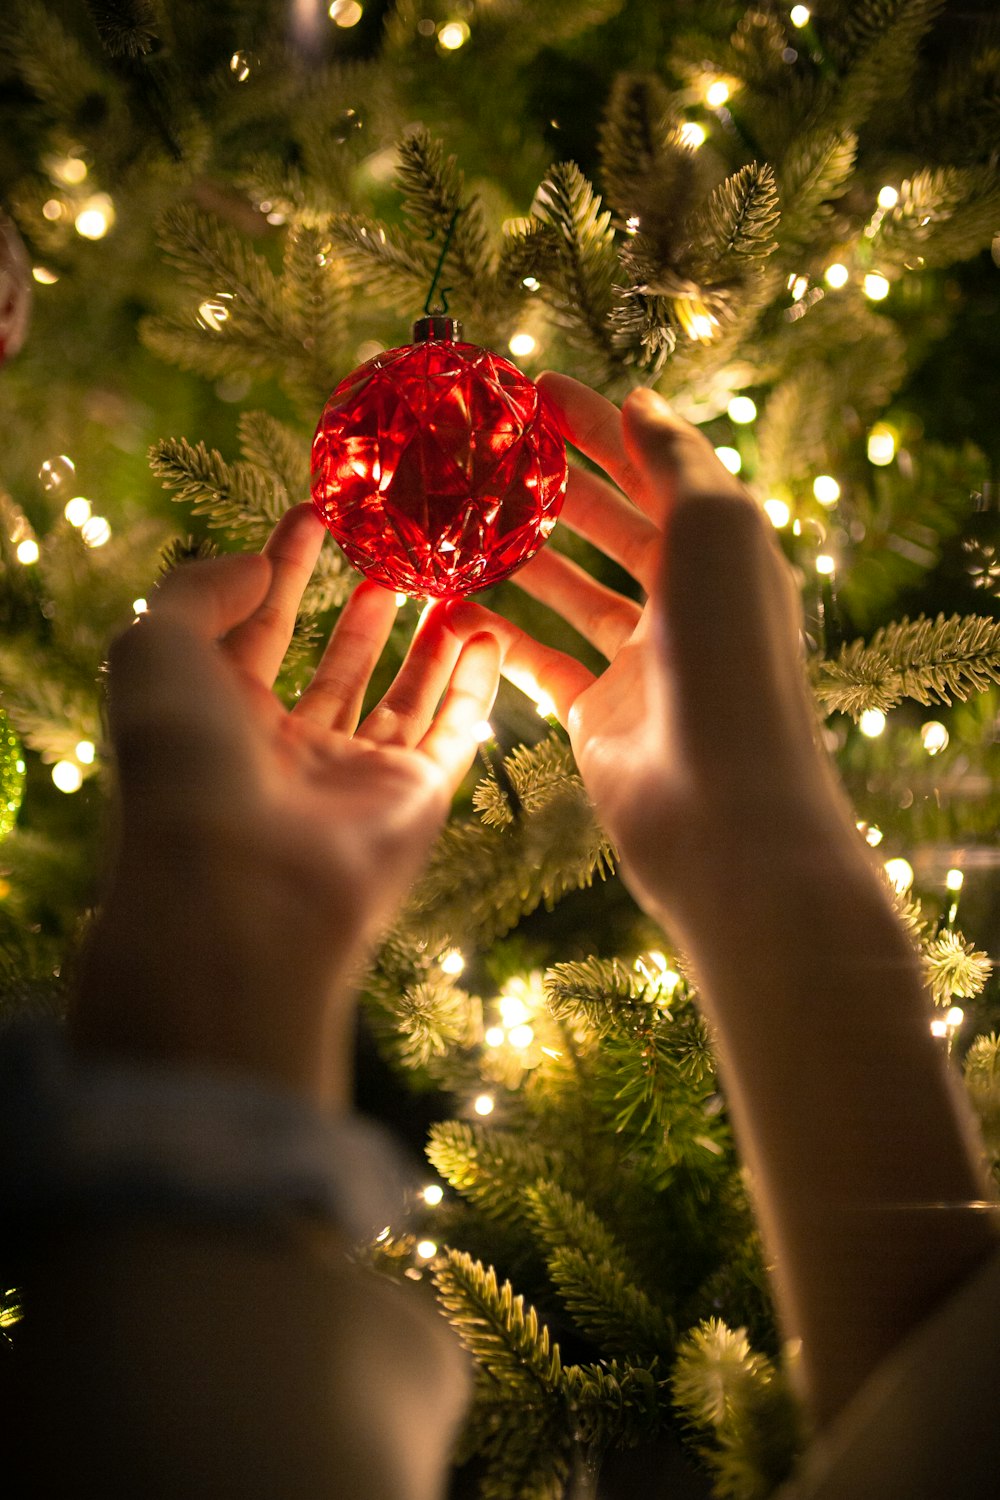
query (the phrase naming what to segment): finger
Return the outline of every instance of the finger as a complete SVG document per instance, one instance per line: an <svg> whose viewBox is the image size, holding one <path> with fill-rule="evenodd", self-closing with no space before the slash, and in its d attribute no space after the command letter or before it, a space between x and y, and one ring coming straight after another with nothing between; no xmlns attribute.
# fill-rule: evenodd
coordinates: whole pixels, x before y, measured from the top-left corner
<svg viewBox="0 0 1000 1500"><path fill-rule="evenodd" d="M431 726L420 742L419 748L442 772L447 786L453 793L471 765L482 736L476 732L488 718L493 706L499 681L500 644L492 634L476 634L463 646L440 709Z"/></svg>
<svg viewBox="0 0 1000 1500"><path fill-rule="evenodd" d="M595 680L594 674L569 655L542 644L510 622L481 605L465 601L449 608L449 626L462 640L487 630L500 642L502 675L548 713L550 703L559 721L565 726L573 703Z"/></svg>
<svg viewBox="0 0 1000 1500"><path fill-rule="evenodd" d="M569 483L559 521L592 543L621 566L649 592L656 571L661 533L658 528L616 489L588 470L575 466L570 469Z"/></svg>
<svg viewBox="0 0 1000 1500"><path fill-rule="evenodd" d="M661 474L675 473L676 505L668 525L661 584L656 596L656 615L679 692L686 705L685 723L697 739L694 751L706 765L732 740L762 749L776 766L787 753L812 740L812 721L788 607L787 570L772 529L745 489L718 463L706 438L673 415L667 405L651 393L632 393L625 408L626 435L639 463Z"/></svg>
<svg viewBox="0 0 1000 1500"><path fill-rule="evenodd" d="M114 643L109 654L109 717L127 819L146 816L180 802L189 813L211 805L220 791L245 785L253 770L253 752L240 727L245 722L245 705L231 674L221 660L213 642L196 633L178 613L152 611Z"/></svg>
<svg viewBox="0 0 1000 1500"><path fill-rule="evenodd" d="M511 581L530 595L553 609L610 661L634 632L642 613L639 605L593 579L586 571L563 555L548 549L538 553L513 576Z"/></svg>
<svg viewBox="0 0 1000 1500"><path fill-rule="evenodd" d="M251 617L231 631L225 640L225 650L235 665L268 688L273 685L293 634L299 604L316 562L326 529L309 503L293 507L281 517L264 547L263 554L271 564L271 578L267 593Z"/></svg>
<svg viewBox="0 0 1000 1500"><path fill-rule="evenodd" d="M606 398L571 377L546 371L537 382L554 406L564 437L581 452L599 464L619 488L654 522L661 520L669 497L663 494L659 484L650 482L650 476L637 468L624 443L621 412Z"/></svg>
<svg viewBox="0 0 1000 1500"><path fill-rule="evenodd" d="M437 601L427 608L402 666L390 688L360 726L358 736L375 742L412 747L417 745L429 727L442 694L447 686L461 649L461 641L446 625L446 607Z"/></svg>
<svg viewBox="0 0 1000 1500"><path fill-rule="evenodd" d="M352 734L357 726L369 681L389 637L397 612L394 594L367 579L358 585L344 607L311 682L294 706L293 713L329 728Z"/></svg>
<svg viewBox="0 0 1000 1500"><path fill-rule="evenodd" d="M264 557L249 554L221 556L210 560L188 563L173 570L154 588L147 612L127 631L129 635L154 619L171 618L185 625L202 639L214 641L252 614L267 593L271 575L270 564Z"/></svg>

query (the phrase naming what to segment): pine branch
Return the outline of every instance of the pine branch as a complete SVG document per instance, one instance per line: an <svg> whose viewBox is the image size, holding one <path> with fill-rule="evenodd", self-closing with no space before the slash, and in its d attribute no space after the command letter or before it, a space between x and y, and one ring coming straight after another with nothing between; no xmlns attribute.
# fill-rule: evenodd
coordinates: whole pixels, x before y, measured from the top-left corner
<svg viewBox="0 0 1000 1500"><path fill-rule="evenodd" d="M434 241L439 250L450 230L451 236L444 269L445 278L458 279L458 286L471 306L480 303L493 274L493 263L489 248L481 202L476 196L465 197L463 175L458 169L454 157L445 157L443 145L420 126L402 139L399 145L398 183L404 195L403 212L414 232Z"/></svg>
<svg viewBox="0 0 1000 1500"><path fill-rule="evenodd" d="M688 228L688 251L684 266L685 272L702 287L741 286L760 272L763 263L777 248L776 234L780 217L778 193L773 170L769 165L753 163L742 168L715 188L705 204L691 215Z"/></svg>
<svg viewBox="0 0 1000 1500"><path fill-rule="evenodd" d="M845 645L836 659L822 662L816 667L816 691L819 702L827 711L840 710L857 718L869 707L888 711L907 697L925 705L961 700L1000 681L1000 623L987 617L938 616L933 622L926 617L894 623L878 629L867 644L861 640Z"/></svg>
<svg viewBox="0 0 1000 1500"><path fill-rule="evenodd" d="M617 958L608 960L592 957L582 961L558 963L545 974L545 994L548 1008L556 1019L577 1026L583 1026L600 1040L617 1032L631 1036L639 1028L648 1028L655 1021L655 1001L643 976Z"/></svg>
<svg viewBox="0 0 1000 1500"><path fill-rule="evenodd" d="M824 30L825 43L836 61L841 75L834 106L837 118L856 126L864 120L876 103L883 108L906 92L914 73L920 43L943 7L945 0L854 0L847 8L844 22L839 28L835 23Z"/></svg>
<svg viewBox="0 0 1000 1500"><path fill-rule="evenodd" d="M17 72L37 97L45 101L60 120L71 121L78 116L87 101L93 112L96 100L104 110L114 114L118 103L111 82L95 65L89 53L64 25L52 7L37 0L21 0L15 10L7 10L0 22L0 53L6 53Z"/></svg>
<svg viewBox="0 0 1000 1500"><path fill-rule="evenodd" d="M593 357L604 372L616 370L617 360L609 325L617 263L611 217L578 167L572 161L555 165L537 190L531 213L554 232L553 243L556 259L551 281L542 291L571 343Z"/></svg>
<svg viewBox="0 0 1000 1500"><path fill-rule="evenodd" d="M285 240L282 284L288 328L292 336L312 360L317 388L329 388L347 330L349 286L341 261L333 252L329 234L325 228L298 225L291 228Z"/></svg>
<svg viewBox="0 0 1000 1500"><path fill-rule="evenodd" d="M950 1005L954 1000L969 999L981 993L992 972L992 964L986 953L976 949L974 944L966 941L961 933L945 929L921 945L924 974L935 1003L940 1006Z"/></svg>
<svg viewBox="0 0 1000 1500"><path fill-rule="evenodd" d="M240 236L211 216L190 205L180 205L164 213L159 225L159 239L165 256L176 269L182 281L204 299L213 299L225 292L232 300L218 326L210 329L210 338L231 337L237 329L244 339L260 338L276 349L287 343L279 285L265 260L254 253Z"/></svg>
<svg viewBox="0 0 1000 1500"><path fill-rule="evenodd" d="M604 1354L655 1357L674 1347L674 1332L669 1319L639 1286L624 1250L592 1209L551 1181L540 1181L525 1189L534 1224L552 1281L580 1332L595 1342Z"/></svg>
<svg viewBox="0 0 1000 1500"><path fill-rule="evenodd" d="M308 498L310 486L309 444L301 435L266 411L242 411L239 420L240 449L245 463L261 471L273 485L276 498L281 496L289 505Z"/></svg>
<svg viewBox="0 0 1000 1500"><path fill-rule="evenodd" d="M977 1037L966 1055L963 1066L965 1085L979 1121L987 1151L995 1166L1000 1160L1000 1038L994 1031L986 1035Z"/></svg>
<svg viewBox="0 0 1000 1500"><path fill-rule="evenodd" d="M465 1198L490 1217L525 1222L531 1210L525 1196L525 1187L539 1179L566 1181L568 1170L562 1154L541 1144L537 1139L511 1131L453 1121L437 1123L431 1128L427 1156L432 1165Z"/></svg>
<svg viewBox="0 0 1000 1500"><path fill-rule="evenodd" d="M87 6L103 46L110 57L134 60L149 54L156 46L158 17L154 0L87 0Z"/></svg>
<svg viewBox="0 0 1000 1500"><path fill-rule="evenodd" d="M473 1003L468 993L454 985L447 976L440 973L406 989L394 1007L395 1049L404 1065L413 1068L426 1067L432 1058L441 1058L454 1048L472 1045L476 1035Z"/></svg>
<svg viewBox="0 0 1000 1500"><path fill-rule="evenodd" d="M582 794L584 785L576 769L571 749L566 741L553 734L531 747L520 745L504 758L504 768L523 809L529 813L535 812L561 794ZM495 772L491 770L477 783L473 794L473 806L487 826L494 828L510 828L514 816L505 792L498 783Z"/></svg>
<svg viewBox="0 0 1000 1500"><path fill-rule="evenodd" d="M515 1296L509 1280L498 1286L495 1270L453 1249L432 1273L440 1301L463 1343L484 1370L496 1380L550 1404L558 1402L562 1392L562 1368L558 1345L550 1344L548 1328L542 1325L533 1306L525 1308L523 1296Z"/></svg>
<svg viewBox="0 0 1000 1500"><path fill-rule="evenodd" d="M182 438L160 440L150 451L150 467L177 501L190 506L192 514L207 516L209 526L226 529L232 536L260 541L262 532L267 533L287 507L287 495L280 491L272 480L248 463L228 464L216 450L208 450L203 443L193 446Z"/></svg>
<svg viewBox="0 0 1000 1500"><path fill-rule="evenodd" d="M818 231L832 216L831 202L845 190L853 171L857 152L857 137L852 131L822 131L795 138L782 164L779 176L780 199L782 207L780 236L782 251L814 240Z"/></svg>
<svg viewBox="0 0 1000 1500"><path fill-rule="evenodd" d="M333 219L329 234L336 245L351 282L365 286L368 296L391 301L402 308L412 310L414 306L422 304L430 283L434 261L429 247L411 245L396 232L367 217L351 215Z"/></svg>
<svg viewBox="0 0 1000 1500"><path fill-rule="evenodd" d="M900 266L915 261L928 268L948 265L971 257L990 244L1000 220L1000 182L994 163L985 166L967 167L946 166L922 171L901 183L899 200L884 218L877 241L883 263Z"/></svg>
<svg viewBox="0 0 1000 1500"><path fill-rule="evenodd" d="M669 1388L655 1361L646 1365L613 1359L599 1364L567 1366L564 1370L564 1383L574 1414L579 1442L598 1453L613 1447L631 1447L655 1437L670 1420Z"/></svg>

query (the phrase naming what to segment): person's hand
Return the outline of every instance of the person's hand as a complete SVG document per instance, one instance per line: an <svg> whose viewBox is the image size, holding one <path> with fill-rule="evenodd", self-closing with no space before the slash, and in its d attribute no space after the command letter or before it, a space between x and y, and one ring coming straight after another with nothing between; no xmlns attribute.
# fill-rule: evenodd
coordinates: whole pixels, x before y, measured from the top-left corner
<svg viewBox="0 0 1000 1500"><path fill-rule="evenodd" d="M475 753L475 730L490 712L498 679L498 644L487 634L462 642L448 626L448 606L434 605L426 612L402 668L381 701L357 727L365 693L396 616L393 594L363 581L348 601L311 682L289 713L271 691L292 635L296 610L326 532L309 505L302 505L282 517L261 556L230 556L182 567L160 584L147 613L118 639L110 654L109 710L121 798L120 846L108 897L85 958L70 1026L78 1044L199 1065L242 1068L284 1083L327 1105L346 1106L351 984L357 967L416 877Z"/></svg>
<svg viewBox="0 0 1000 1500"><path fill-rule="evenodd" d="M535 696L548 695L569 732L582 776L640 901L661 913L666 907L676 928L712 911L730 880L752 878L782 842L799 845L822 825L850 828L850 816L818 745L801 662L799 607L790 571L776 544L771 526L742 485L719 462L706 438L648 389L631 393L620 412L604 398L564 375L541 377L568 441L601 466L617 488L580 466L572 469L562 520L629 571L649 597L645 607L609 589L552 548L537 554L512 580L554 610L609 659L609 667L596 678L574 658L545 646L473 603L457 607L452 623L462 631L493 629L503 644L505 676Z"/></svg>

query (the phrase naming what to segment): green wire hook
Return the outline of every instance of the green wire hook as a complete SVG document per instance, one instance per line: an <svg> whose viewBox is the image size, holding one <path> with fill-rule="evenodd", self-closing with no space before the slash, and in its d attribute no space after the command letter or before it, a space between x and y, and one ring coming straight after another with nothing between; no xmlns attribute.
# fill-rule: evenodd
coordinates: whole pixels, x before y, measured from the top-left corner
<svg viewBox="0 0 1000 1500"><path fill-rule="evenodd" d="M432 282L424 306L424 316L429 317L446 315L448 311L447 292L452 288L441 288L441 306L437 308L432 308L432 302L458 219L462 211L461 207L455 210L450 221L436 266L434 270Z"/></svg>

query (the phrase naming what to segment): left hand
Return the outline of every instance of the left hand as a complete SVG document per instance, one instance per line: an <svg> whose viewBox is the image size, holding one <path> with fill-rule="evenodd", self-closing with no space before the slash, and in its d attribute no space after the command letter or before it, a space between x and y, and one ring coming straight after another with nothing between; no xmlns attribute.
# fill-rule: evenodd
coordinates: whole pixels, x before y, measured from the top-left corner
<svg viewBox="0 0 1000 1500"><path fill-rule="evenodd" d="M310 506L302 504L282 517L261 556L228 556L180 568L158 587L148 612L115 642L110 655L110 718L120 784L121 840L108 898L84 962L70 1027L78 1045L131 1052L170 1062L248 1070L301 1091L321 1106L348 1108L352 975L417 876L475 753L475 729L490 713L497 686L499 649L489 634L462 643L448 625L449 606L434 603L424 615L403 666L381 701L358 726L365 691L396 617L393 594L363 581L346 604L314 677L290 712L271 691L294 628L296 610L326 532Z"/></svg>

